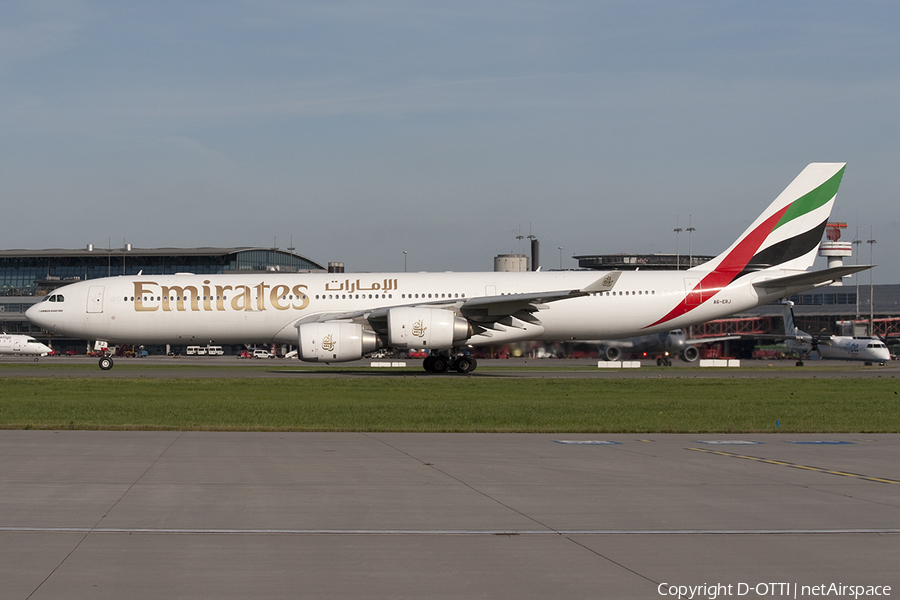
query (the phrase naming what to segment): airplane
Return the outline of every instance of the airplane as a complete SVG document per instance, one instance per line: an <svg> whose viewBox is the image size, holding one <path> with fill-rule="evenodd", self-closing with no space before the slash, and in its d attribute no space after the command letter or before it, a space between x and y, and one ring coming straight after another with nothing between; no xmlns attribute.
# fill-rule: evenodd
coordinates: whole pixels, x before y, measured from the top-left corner
<svg viewBox="0 0 900 600"><path fill-rule="evenodd" d="M623 338L669 331L729 315L831 282L870 267L860 264L807 272L812 265L847 163L813 163L807 166L730 247L712 260L687 270L655 271L563 271L455 273L299 274L282 273L197 275L193 274L119 276L81 281L58 288L25 312L28 319L52 334L110 343L145 344L296 344L300 361L319 363L349 362L380 348L432 350L422 365L429 372L471 372L478 366L474 358L462 352L464 347L522 341L572 341ZM100 368L113 368L111 357L101 357Z"/></svg>
<svg viewBox="0 0 900 600"><path fill-rule="evenodd" d="M861 361L868 365L878 362L882 366L891 359L888 347L881 339L873 337L860 337L825 335L814 336L799 329L795 324L793 312L794 303L787 301L784 308L785 342L789 349L799 354L799 358L796 365L803 366L803 360L813 352L817 353L820 359L833 360Z"/></svg>
<svg viewBox="0 0 900 600"><path fill-rule="evenodd" d="M40 356L45 356L53 350L46 345L35 340L32 336L21 334L8 334L4 332L0 336L0 355L25 355L34 356L36 362Z"/></svg>
<svg viewBox="0 0 900 600"><path fill-rule="evenodd" d="M700 352L692 342L688 340L683 330L678 329L660 333L640 336L617 340L599 340L601 358L608 361L618 361L623 353L634 354L642 354L646 356L656 356L658 366L671 366L671 357L676 356L686 362L694 362L699 358Z"/></svg>

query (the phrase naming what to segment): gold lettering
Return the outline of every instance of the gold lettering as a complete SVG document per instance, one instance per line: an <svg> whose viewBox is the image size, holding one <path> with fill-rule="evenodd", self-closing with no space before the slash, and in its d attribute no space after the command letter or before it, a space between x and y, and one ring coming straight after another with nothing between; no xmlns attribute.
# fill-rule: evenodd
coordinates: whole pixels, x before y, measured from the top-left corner
<svg viewBox="0 0 900 600"><path fill-rule="evenodd" d="M231 308L236 311L252 311L252 304L251 289L247 286L236 286L234 289L235 293L231 301Z"/></svg>
<svg viewBox="0 0 900 600"><path fill-rule="evenodd" d="M150 281L141 282L135 281L134 284L134 310L140 312L150 312L158 310L160 306L145 306L143 303L143 295L146 293L153 293L151 289L143 287L146 285L157 285L156 282Z"/></svg>
<svg viewBox="0 0 900 600"><path fill-rule="evenodd" d="M197 302L198 292L196 288L192 286L187 286L183 287L177 286L162 286L163 302L163 311L171 311L169 300L170 294L174 293L176 298L176 311L185 311L185 306L184 302L188 293L190 292L191 310L196 311L200 309Z"/></svg>
<svg viewBox="0 0 900 600"><path fill-rule="evenodd" d="M264 299L264 295L266 288L267 290L270 286L262 282L255 287L257 291L257 310L263 311L266 310Z"/></svg>
<svg viewBox="0 0 900 600"><path fill-rule="evenodd" d="M291 306L294 310L302 310L306 308L309 304L309 297L306 291L308 289L306 285L299 284L294 286L292 291L295 298L300 299L301 303L299 306L295 304Z"/></svg>
<svg viewBox="0 0 900 600"><path fill-rule="evenodd" d="M209 287L210 281L205 279L202 291L203 289L203 309L206 311L211 311L212 309L210 303L212 299L211 295L211 291Z"/></svg>
<svg viewBox="0 0 900 600"><path fill-rule="evenodd" d="M225 311L224 301L225 303L225 290L230 290L233 288L230 286L216 286L217 301L216 310L221 311Z"/></svg>
<svg viewBox="0 0 900 600"><path fill-rule="evenodd" d="M280 304L281 297L287 295L291 289L288 286L279 284L272 287L269 299L272 306L277 310L288 310L290 306Z"/></svg>

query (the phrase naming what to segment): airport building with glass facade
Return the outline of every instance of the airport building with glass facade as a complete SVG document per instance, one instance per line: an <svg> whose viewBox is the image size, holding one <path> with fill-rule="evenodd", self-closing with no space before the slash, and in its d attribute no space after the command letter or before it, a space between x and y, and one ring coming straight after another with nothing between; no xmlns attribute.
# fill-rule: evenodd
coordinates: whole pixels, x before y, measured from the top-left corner
<svg viewBox="0 0 900 600"><path fill-rule="evenodd" d="M84 249L0 250L0 330L9 333L28 333L40 336L40 330L29 323L24 314L26 310L53 289L78 281L110 276L143 274L156 275L182 273L211 274L247 273L276 271L293 273L326 272L326 267L296 253L275 248L243 247L221 248L136 248L129 246L116 249L98 248L89 246Z"/></svg>

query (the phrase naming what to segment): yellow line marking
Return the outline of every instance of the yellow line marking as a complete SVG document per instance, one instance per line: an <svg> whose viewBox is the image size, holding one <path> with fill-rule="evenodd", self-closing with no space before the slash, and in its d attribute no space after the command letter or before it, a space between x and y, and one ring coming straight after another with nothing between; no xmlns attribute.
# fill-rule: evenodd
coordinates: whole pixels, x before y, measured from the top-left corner
<svg viewBox="0 0 900 600"><path fill-rule="evenodd" d="M738 454L702 448L687 448L687 450L700 452L722 456L742 459L781 466L785 466L794 468L823 473L846 477L857 478L869 481L900 485L900 481L891 479L868 476L860 474L831 470L817 467L758 457Z"/></svg>

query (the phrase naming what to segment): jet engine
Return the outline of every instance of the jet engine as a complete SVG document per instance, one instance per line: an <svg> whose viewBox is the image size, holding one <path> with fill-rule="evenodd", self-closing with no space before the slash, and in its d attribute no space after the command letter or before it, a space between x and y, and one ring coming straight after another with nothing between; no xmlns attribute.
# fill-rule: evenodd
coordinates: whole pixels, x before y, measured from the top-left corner
<svg viewBox="0 0 900 600"><path fill-rule="evenodd" d="M387 315L389 345L400 349L417 348L448 349L463 342L472 336L472 328L466 319L457 316L452 310L412 307L398 307L389 309Z"/></svg>
<svg viewBox="0 0 900 600"><path fill-rule="evenodd" d="M620 348L616 346L608 346L601 350L602 354L605 360L610 361L616 361L620 359L621 353Z"/></svg>
<svg viewBox="0 0 900 600"><path fill-rule="evenodd" d="M311 362L338 362L362 359L363 354L380 348L383 344L376 334L372 331L364 329L361 325L347 322L323 322L298 325L298 352L300 360Z"/></svg>
<svg viewBox="0 0 900 600"><path fill-rule="evenodd" d="M681 359L686 362L692 362L696 361L699 357L699 350L694 346L687 346L681 351L680 356Z"/></svg>

